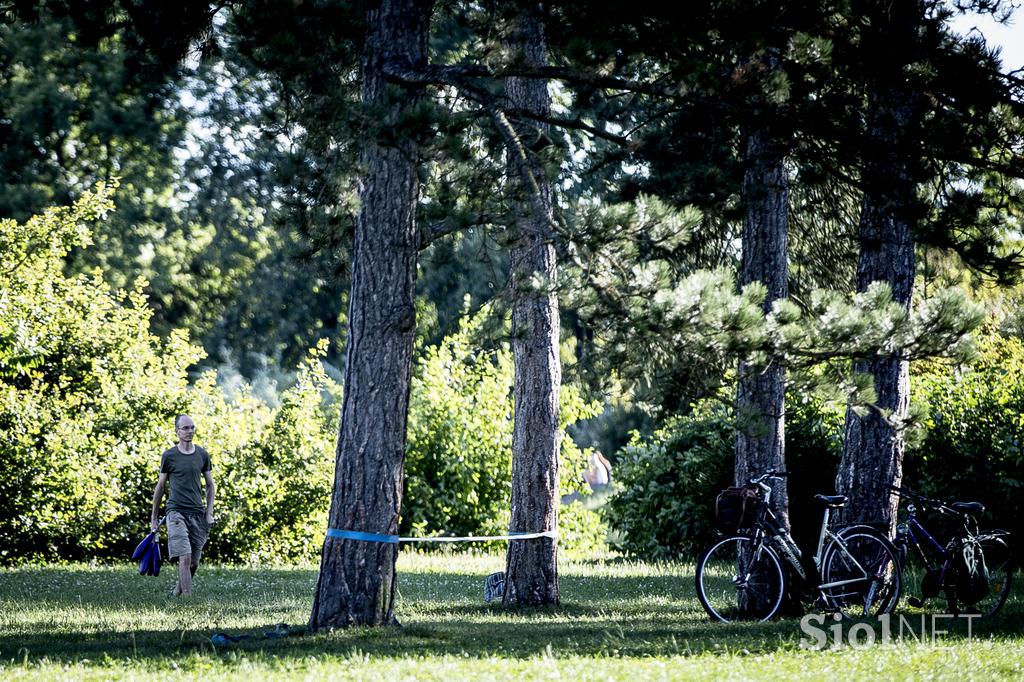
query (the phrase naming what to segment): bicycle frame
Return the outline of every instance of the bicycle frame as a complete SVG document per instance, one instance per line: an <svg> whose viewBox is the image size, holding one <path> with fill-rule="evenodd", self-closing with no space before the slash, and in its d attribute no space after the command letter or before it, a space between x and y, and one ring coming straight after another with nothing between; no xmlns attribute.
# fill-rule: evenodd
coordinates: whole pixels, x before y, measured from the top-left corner
<svg viewBox="0 0 1024 682"><path fill-rule="evenodd" d="M779 541L782 551L778 553L797 573L801 579L806 580L807 576L803 566L800 561L802 555L798 547L789 534L778 522L777 518L770 509L772 490L771 486L764 482L756 482L762 492L763 501L755 532L761 534L761 538L754 536L758 547L765 537ZM812 558L818 575L821 575L821 563L827 541L834 544L853 564L861 573L861 577L818 584L816 589L824 598L825 590L864 582L873 579L873 575L866 570L849 551L845 543L841 537L829 529L830 510L827 506L824 510L816 551Z"/></svg>
<svg viewBox="0 0 1024 682"><path fill-rule="evenodd" d="M994 594L1002 594L987 615L993 615L1005 602L1013 570L1007 542L1010 532L999 529L979 530L977 516L985 510L980 504L959 502L953 503L932 499L898 486L890 486L893 493L908 500L906 506L907 518L898 524L893 543L902 553L901 563L906 563L906 556L912 547L924 570L920 588L921 598L911 598L911 605L922 606L925 600L944 592L949 609L955 614L960 607L961 589L976 589L977 576L971 574L961 575L959 555L969 543L981 548L983 543L995 551L995 556L1002 556L1003 562L996 571L1005 573L1005 581L1000 583ZM917 519L917 511L927 509L958 522L960 529L953 532L944 545ZM965 607L973 608L977 600L965 602ZM1006 550L1000 554L1000 545Z"/></svg>
<svg viewBox="0 0 1024 682"><path fill-rule="evenodd" d="M697 594L702 606L713 619L724 622L752 618L766 620L777 614L786 599L816 599L817 603L830 612L855 616L889 612L899 598L901 584L899 563L890 542L873 527L856 533L843 528L834 532L829 528L833 508L840 506L841 499L823 498L825 506L812 567L810 556L803 555L785 527L770 509L773 496L769 481L787 476L784 472L768 471L746 483L756 488L759 505L754 523L739 530L732 529L705 549L698 560L695 575Z"/></svg>
<svg viewBox="0 0 1024 682"><path fill-rule="evenodd" d="M937 562L933 564L921 543L921 538L927 542L934 555L942 560L940 579L944 579L945 573L950 568L952 555L916 518L916 506L912 503L908 503L907 508L908 516L903 525L907 528L897 527L896 543L906 543L913 547L917 555L924 565L925 570L931 571L938 567Z"/></svg>

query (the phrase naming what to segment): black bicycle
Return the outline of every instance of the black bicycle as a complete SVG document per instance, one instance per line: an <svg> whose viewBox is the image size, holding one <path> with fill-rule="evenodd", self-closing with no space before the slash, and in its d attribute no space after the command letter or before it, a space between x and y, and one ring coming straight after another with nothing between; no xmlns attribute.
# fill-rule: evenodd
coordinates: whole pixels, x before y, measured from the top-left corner
<svg viewBox="0 0 1024 682"><path fill-rule="evenodd" d="M770 619L779 612L788 588L800 593L806 585L813 584L813 595L825 610L858 617L879 615L891 612L900 597L901 572L894 547L883 534L870 527L855 527L834 531L829 528L830 511L845 506L847 497L818 495L814 498L825 506L816 554L813 556L815 579L808 578L800 550L770 510L772 490L767 481L784 477L785 473L772 471L750 480L748 485L725 490L716 503L716 519L720 531L730 533L711 544L698 559L695 575L697 594L702 605L712 619L723 622Z"/></svg>
<svg viewBox="0 0 1024 682"><path fill-rule="evenodd" d="M977 517L984 513L984 506L977 502L945 502L929 498L903 487L890 486L893 493L908 500L906 519L898 524L893 542L903 565L912 547L922 566L920 597L907 599L911 606L921 607L929 599L944 593L949 614L976 613L982 616L993 616L1003 607L1010 593L1014 563L1009 531L998 529L979 531ZM926 529L917 516L918 506L952 519L960 529L943 545Z"/></svg>

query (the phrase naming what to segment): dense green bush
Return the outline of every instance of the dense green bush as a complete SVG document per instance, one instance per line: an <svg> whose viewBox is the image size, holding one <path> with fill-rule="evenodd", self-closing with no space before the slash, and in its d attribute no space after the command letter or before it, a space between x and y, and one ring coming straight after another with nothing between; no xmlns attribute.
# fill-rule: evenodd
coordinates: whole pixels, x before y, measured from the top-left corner
<svg viewBox="0 0 1024 682"><path fill-rule="evenodd" d="M513 365L511 352L506 348L481 353L472 341L488 315L486 308L473 317L462 319L458 330L435 347L426 349L416 368L412 386L401 529L402 533L420 536L436 534L504 534L508 530L511 489L513 409L512 395ZM578 505L570 505L560 509L561 544L569 550L591 548L603 542L603 528L597 514ZM563 437L561 451L561 494L568 494L580 488L582 470L589 452L582 452L570 437ZM563 386L560 403L562 428L594 414L594 406L585 404L574 386Z"/></svg>
<svg viewBox="0 0 1024 682"><path fill-rule="evenodd" d="M914 397L926 410L924 434L907 453L904 479L906 484L934 497L951 500L975 500L984 503L987 509L984 525L1009 528L1019 539L1024 531L1018 512L1024 487L1024 345L1019 338L1004 337L993 331L979 340L977 357L970 367L956 367L935 363L913 378Z"/></svg>
<svg viewBox="0 0 1024 682"><path fill-rule="evenodd" d="M65 277L62 260L71 249L88 245L90 237L86 225L111 210L110 189L102 186L70 208L52 209L20 226L12 221L0 222L0 252L5 256L0 275L0 429L5 435L0 441L0 560L6 563L30 557L76 559L109 554L125 544L130 518L140 512L127 504L145 483L144 460L160 447L156 425L187 405L185 368L199 357L200 351L187 343L185 336L177 333L162 343L147 334L149 312L139 291L110 291L97 277Z"/></svg>
<svg viewBox="0 0 1024 682"><path fill-rule="evenodd" d="M689 415L671 420L647 441L636 439L620 452L615 470L615 480L619 490L604 509L618 549L632 556L654 559L665 559L692 555L713 532L709 510L709 494L729 484L732 476L733 428L731 414L723 404L706 403Z"/></svg>
<svg viewBox="0 0 1024 682"><path fill-rule="evenodd" d="M192 413L198 424L206 424L201 438L215 458L219 524L210 541L211 556L224 561L260 561L279 562L315 559L321 550L333 485L334 453L339 411L340 386L326 375L321 361L326 352L326 341L322 341L300 367L294 384L280 395L281 405L274 410L252 396L251 389L244 385L229 399L216 387L214 372L207 372L194 387Z"/></svg>
<svg viewBox="0 0 1024 682"><path fill-rule="evenodd" d="M688 415L670 421L648 441L635 440L621 452L615 474L620 490L604 509L619 549L629 555L650 559L692 558L714 537L713 502L720 490L732 484L735 440L734 419L731 407L719 401L707 401L700 404ZM813 493L834 491L834 473L841 446L841 418L815 401L806 401L790 396L787 402L786 440L791 519L795 539L804 546L808 546L820 520L820 512L812 505Z"/></svg>
<svg viewBox="0 0 1024 682"><path fill-rule="evenodd" d="M341 388L322 368L326 342L311 352L275 408L257 398L246 384L226 392L212 370L190 383L187 370L204 356L182 331L161 340L149 333L150 312L140 284L131 292L113 291L97 277L64 275L63 260L70 250L89 246L89 225L112 209L110 188L101 186L72 207L50 211L21 225L0 221L0 395L0 531L0 563L122 558L146 531L161 453L173 444L173 417L186 411L197 421L197 441L211 453L217 490L217 525L206 556L221 561L284 561L315 558L321 549L331 495ZM412 392L404 532L501 533L507 529L511 471L511 358L508 350L474 353L469 341L483 314L436 348L428 349L418 364ZM562 513L563 545L589 548L603 539L599 517L575 504ZM563 494L576 487L586 455L567 437L563 443ZM563 427L594 413L574 388L563 387Z"/></svg>
<svg viewBox="0 0 1024 682"><path fill-rule="evenodd" d="M0 250L5 258L0 275L0 425L6 437L0 441L0 563L122 557L146 530L161 452L173 443L173 416L188 411L199 425L198 441L211 452L218 491L217 511L222 523L214 534L208 555L215 559L311 559L319 550L330 492L336 410L326 409L322 391L335 390L318 366L323 347L300 371L296 385L284 393L281 407L273 411L244 388L228 399L210 372L190 387L186 370L203 356L181 331L161 341L149 333L150 311L139 285L132 292L112 291L96 276L65 277L62 263L69 250L89 246L88 224L112 209L110 188L101 186L72 207L51 210L21 226L11 221L0 222Z"/></svg>

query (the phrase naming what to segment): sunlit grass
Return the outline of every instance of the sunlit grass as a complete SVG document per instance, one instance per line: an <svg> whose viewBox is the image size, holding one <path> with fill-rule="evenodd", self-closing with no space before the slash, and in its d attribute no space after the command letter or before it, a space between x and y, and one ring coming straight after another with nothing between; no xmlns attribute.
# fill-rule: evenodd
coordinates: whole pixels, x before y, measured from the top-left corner
<svg viewBox="0 0 1024 682"><path fill-rule="evenodd" d="M519 613L483 603L483 577L503 568L503 556L492 554L402 554L399 564L398 628L361 628L280 639L264 637L278 622L301 628L307 620L316 575L314 567L202 567L193 598L178 601L167 596L175 576L168 565L159 578L139 577L130 565L111 567L71 566L0 570L0 677L23 679L109 679L207 677L234 679L434 679L452 682L461 679L820 679L824 676L951 679L1022 678L1021 602L1013 597L1002 615L988 623L976 623L969 642L961 626L935 643L906 641L882 647L819 652L800 650L801 631L795 619L762 624L717 625L707 620L693 592L693 564L648 564L613 560L566 560L560 565L562 606ZM235 644L217 647L210 639L213 632L254 636Z"/></svg>

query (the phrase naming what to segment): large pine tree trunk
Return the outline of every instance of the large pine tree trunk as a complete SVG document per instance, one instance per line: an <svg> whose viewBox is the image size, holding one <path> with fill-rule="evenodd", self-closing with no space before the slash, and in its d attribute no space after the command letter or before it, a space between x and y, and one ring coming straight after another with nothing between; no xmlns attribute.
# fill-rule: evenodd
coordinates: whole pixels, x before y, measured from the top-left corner
<svg viewBox="0 0 1024 682"><path fill-rule="evenodd" d="M784 160L784 146L765 128L754 128L747 132L746 168L742 188L745 211L740 278L741 286L760 281L768 289L763 309L770 312L773 302L788 296L788 180ZM736 405L737 431L735 458L735 478L738 485L768 470L784 470L785 370L774 358L766 367L752 366L740 361ZM788 529L788 498L785 480L773 482L773 510Z"/></svg>
<svg viewBox="0 0 1024 682"><path fill-rule="evenodd" d="M510 179L518 185L513 242L510 247L513 297L512 309L514 369L513 481L510 530L514 532L537 532L557 528L559 480L559 399L561 376L559 353L559 309L554 289L557 271L552 229L552 187L535 153L545 146L546 128L535 123L515 126L522 147L508 150ZM557 542L552 537L510 542L507 555L504 603L528 605L559 604ZM546 66L546 49L540 5L535 5L518 17L514 47L522 51L526 66ZM546 81L540 79L510 78L505 81L509 107L547 116L550 104Z"/></svg>
<svg viewBox="0 0 1024 682"><path fill-rule="evenodd" d="M356 225L349 309L349 330L336 469L329 523L331 528L396 535L398 527L415 322L414 294L418 238L414 219L418 194L416 143L401 131L402 113L420 99L423 89L386 85L380 70L391 59L418 67L426 63L430 2L426 0L384 0L373 5L367 12L367 36L362 60L363 100L385 131L380 135L367 135L361 159L364 173L360 187L361 206ZM309 624L314 629L363 624L394 624L395 564L398 545L327 537L324 544L319 577Z"/></svg>
<svg viewBox="0 0 1024 682"><path fill-rule="evenodd" d="M836 489L851 498L843 514L844 521L880 524L893 532L898 501L890 494L889 486L900 484L905 443L900 425L907 416L909 407L909 362L895 356L854 363L854 371L871 374L877 399L875 406L861 416L851 408L847 410L843 453L837 476ZM915 200L913 184L909 181L906 166L894 160L887 167L874 169L877 176L886 178L887 183L871 182L863 199L859 228L860 249L857 276L857 291L865 291L872 282L881 281L890 285L894 299L909 311L915 268L911 220L900 215L900 208L907 209ZM909 117L909 110L893 109L891 96L888 103L875 101L872 106L876 123L882 115L892 123L898 118ZM889 139L891 135L884 124L873 131L876 138Z"/></svg>
<svg viewBox="0 0 1024 682"><path fill-rule="evenodd" d="M912 213L916 204L916 188L911 169L919 152L914 141L920 116L917 96L906 88L902 73L904 65L912 63L918 27L923 10L918 2L909 1L900 3L868 2L876 20L879 50L886 50L887 67L871 85L868 102L866 159L863 172L864 193L858 230L860 252L857 273L857 291L865 291L873 281L889 283L894 299L909 311L915 271ZM895 356L855 362L854 371L870 373L877 397L875 408L860 416L852 409L847 410L843 453L836 479L837 490L851 498L843 514L844 522L863 522L887 526L890 534L895 530L897 499L890 494L889 486L900 484L905 443L901 425L909 410L909 363Z"/></svg>

